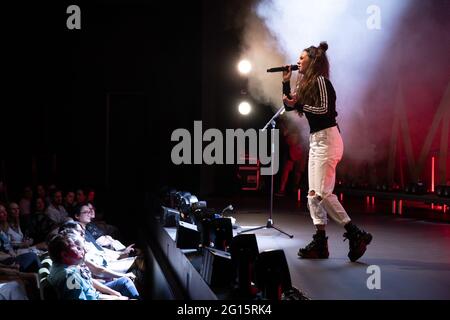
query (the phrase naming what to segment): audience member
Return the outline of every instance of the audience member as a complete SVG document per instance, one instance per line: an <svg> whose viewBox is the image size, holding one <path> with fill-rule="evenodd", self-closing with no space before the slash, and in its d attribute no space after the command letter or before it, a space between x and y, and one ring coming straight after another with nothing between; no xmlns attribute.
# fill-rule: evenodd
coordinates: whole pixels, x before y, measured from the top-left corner
<svg viewBox="0 0 450 320"><path fill-rule="evenodd" d="M46 211L46 213L49 217L51 219L56 223L60 225L61 224L70 219L67 212L63 206L62 205L62 192L59 190L55 190L50 194L51 198L51 203L48 207Z"/></svg>

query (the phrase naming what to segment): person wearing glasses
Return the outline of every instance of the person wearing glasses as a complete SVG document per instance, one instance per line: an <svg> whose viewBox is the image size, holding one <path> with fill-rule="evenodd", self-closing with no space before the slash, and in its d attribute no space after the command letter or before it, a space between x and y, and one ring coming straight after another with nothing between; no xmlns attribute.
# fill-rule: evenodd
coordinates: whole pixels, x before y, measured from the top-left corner
<svg viewBox="0 0 450 320"><path fill-rule="evenodd" d="M86 257L86 261L89 261L98 266L106 268L110 271L118 273L121 276L127 276L133 278L135 277L133 273L128 272L135 261L135 257L128 257L128 253L118 252L101 247L86 227L91 221L91 208L87 205L80 205L75 210L74 219L80 224L85 234L86 246L87 252ZM98 274L94 269L93 273Z"/></svg>

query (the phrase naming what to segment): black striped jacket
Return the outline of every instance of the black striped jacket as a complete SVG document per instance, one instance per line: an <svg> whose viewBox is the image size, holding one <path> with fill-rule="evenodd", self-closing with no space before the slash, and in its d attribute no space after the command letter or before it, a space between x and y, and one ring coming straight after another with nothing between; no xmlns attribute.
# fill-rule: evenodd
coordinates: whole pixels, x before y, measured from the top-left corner
<svg viewBox="0 0 450 320"><path fill-rule="evenodd" d="M310 134L337 125L336 119L337 115L336 108L336 94L332 84L328 79L322 76L319 76L316 83L315 92L319 98L320 104L316 105L311 101L298 101L294 108L285 105L286 111L297 110L304 113L308 121L310 128ZM289 81L287 82L283 82L283 93L289 97L291 92L290 83Z"/></svg>

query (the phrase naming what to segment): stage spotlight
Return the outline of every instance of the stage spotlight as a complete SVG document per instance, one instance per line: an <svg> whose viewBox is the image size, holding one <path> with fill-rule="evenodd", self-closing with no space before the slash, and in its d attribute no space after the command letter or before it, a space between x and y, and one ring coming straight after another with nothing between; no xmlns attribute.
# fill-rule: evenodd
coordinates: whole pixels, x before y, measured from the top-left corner
<svg viewBox="0 0 450 320"><path fill-rule="evenodd" d="M247 60L241 60L238 64L238 71L242 74L247 74L251 71L252 67L250 62Z"/></svg>
<svg viewBox="0 0 450 320"><path fill-rule="evenodd" d="M240 113L240 114L244 115L248 115L251 111L251 106L248 102L244 101L239 104L238 109Z"/></svg>

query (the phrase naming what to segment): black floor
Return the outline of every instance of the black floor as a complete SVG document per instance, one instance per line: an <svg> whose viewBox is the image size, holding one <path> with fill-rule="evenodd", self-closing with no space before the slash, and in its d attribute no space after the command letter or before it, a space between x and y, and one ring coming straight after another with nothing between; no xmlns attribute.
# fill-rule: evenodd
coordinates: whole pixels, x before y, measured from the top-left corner
<svg viewBox="0 0 450 320"><path fill-rule="evenodd" d="M358 225L373 234L374 238L365 255L357 262L352 264L347 257L349 242L343 242L343 228L330 220L327 230L330 258L325 260L304 260L297 257L297 250L309 242L314 231L309 214L303 204L299 205L290 198L276 199L272 218L276 226L293 235L292 239L273 229L264 229L255 231L260 251L271 249L283 249L287 258L293 285L303 291L312 299L450 299L450 224L425 221L417 218L408 218L407 211L414 212L408 208L402 216L389 215L388 205L364 209L364 205L355 200L344 202L353 221ZM241 228L265 225L268 218L268 211L265 201L254 197L250 198L241 197L232 199L218 199L212 202L225 206L232 202L237 211L233 214ZM381 289L368 290L367 281L370 275L366 271L371 264L380 267ZM171 230L173 237L175 230Z"/></svg>

